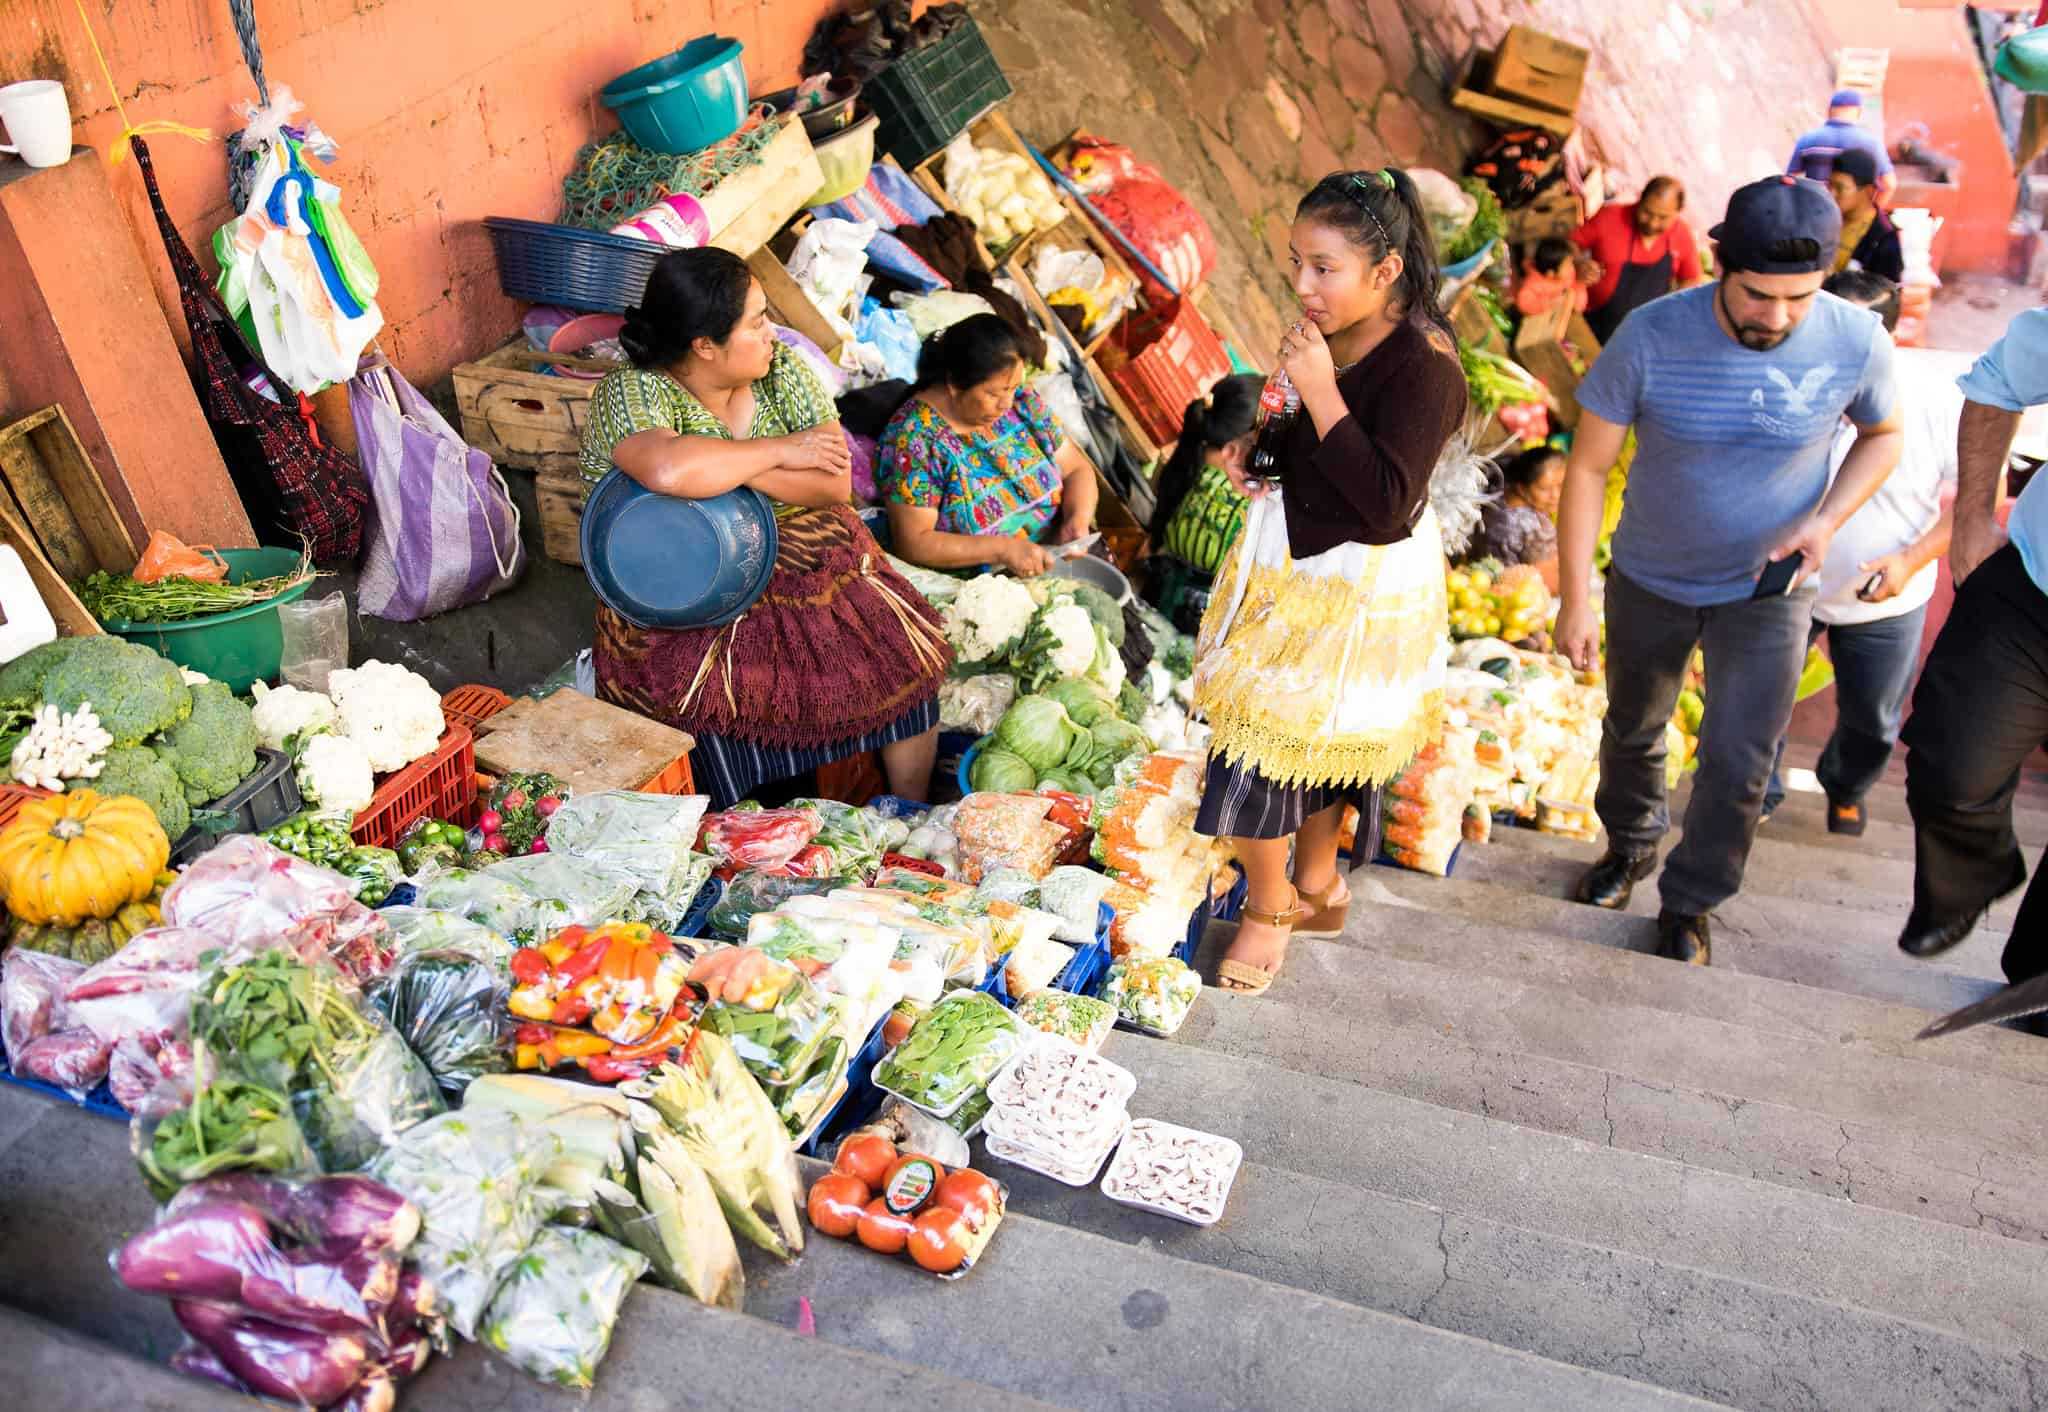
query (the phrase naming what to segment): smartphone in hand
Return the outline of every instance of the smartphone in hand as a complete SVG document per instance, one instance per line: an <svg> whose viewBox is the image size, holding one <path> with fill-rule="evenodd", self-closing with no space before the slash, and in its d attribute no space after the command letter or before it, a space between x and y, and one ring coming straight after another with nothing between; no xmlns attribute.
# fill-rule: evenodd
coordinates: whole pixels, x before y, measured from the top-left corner
<svg viewBox="0 0 2048 1412"><path fill-rule="evenodd" d="M1804 565L1804 553L1798 553L1781 560L1768 562L1762 572L1753 591L1752 599L1760 599L1783 596L1789 593L1796 578Z"/></svg>

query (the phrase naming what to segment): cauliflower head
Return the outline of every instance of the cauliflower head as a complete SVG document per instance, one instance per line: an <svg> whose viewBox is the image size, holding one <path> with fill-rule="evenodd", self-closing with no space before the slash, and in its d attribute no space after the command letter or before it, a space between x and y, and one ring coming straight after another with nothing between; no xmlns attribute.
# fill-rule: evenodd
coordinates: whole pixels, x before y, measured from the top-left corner
<svg viewBox="0 0 2048 1412"><path fill-rule="evenodd" d="M1030 590L1014 578L990 574L967 581L943 613L947 634L960 663L979 663L1002 657L1012 649L1027 629L1038 606Z"/></svg>
<svg viewBox="0 0 2048 1412"><path fill-rule="evenodd" d="M96 778L72 780L68 787L73 790L89 788L105 796L133 796L152 808L167 837L175 843L190 827L191 815L184 786L175 769L150 748L139 746L115 746L108 753Z"/></svg>
<svg viewBox="0 0 2048 1412"><path fill-rule="evenodd" d="M178 667L150 648L108 635L59 640L77 645L49 666L41 682L41 700L69 714L90 703L116 745L133 745L174 726L189 716L193 696Z"/></svg>
<svg viewBox="0 0 2048 1412"><path fill-rule="evenodd" d="M329 677L329 693L337 707L337 728L362 748L374 772L392 772L435 749L446 726L439 695L421 675L400 666L371 660L357 668L336 670Z"/></svg>
<svg viewBox="0 0 2048 1412"><path fill-rule="evenodd" d="M1094 621L1084 607L1070 601L1056 603L1045 611L1044 624L1054 641L1048 650L1048 660L1059 676L1085 676L1096 661L1097 642Z"/></svg>
<svg viewBox="0 0 2048 1412"><path fill-rule="evenodd" d="M190 715L166 732L153 748L179 774L188 804L198 805L227 795L256 769L258 736L251 709L235 697L227 684L211 680L191 689L192 703Z"/></svg>
<svg viewBox="0 0 2048 1412"><path fill-rule="evenodd" d="M288 684L274 688L260 682L254 685L253 719L260 745L274 750L285 751L290 737L319 731L333 725L337 716L335 702L325 694L301 689Z"/></svg>
<svg viewBox="0 0 2048 1412"><path fill-rule="evenodd" d="M350 737L323 732L301 739L295 773L306 805L334 811L359 812L370 803L375 793L371 761L361 746Z"/></svg>

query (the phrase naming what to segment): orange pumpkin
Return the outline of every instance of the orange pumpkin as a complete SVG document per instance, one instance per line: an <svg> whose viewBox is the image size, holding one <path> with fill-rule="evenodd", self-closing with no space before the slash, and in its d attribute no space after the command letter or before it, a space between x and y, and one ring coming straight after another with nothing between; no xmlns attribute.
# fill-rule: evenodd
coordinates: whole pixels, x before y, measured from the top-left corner
<svg viewBox="0 0 2048 1412"><path fill-rule="evenodd" d="M0 897L14 916L26 923L71 926L86 920L109 918L126 906L148 900L169 857L169 842L151 807L130 796L102 796L88 789L27 802L0 836Z"/></svg>

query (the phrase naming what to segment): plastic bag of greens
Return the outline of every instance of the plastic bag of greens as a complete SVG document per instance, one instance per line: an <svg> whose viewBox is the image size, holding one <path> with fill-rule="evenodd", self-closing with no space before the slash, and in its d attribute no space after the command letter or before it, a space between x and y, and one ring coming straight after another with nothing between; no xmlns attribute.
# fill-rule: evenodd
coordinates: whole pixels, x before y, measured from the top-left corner
<svg viewBox="0 0 2048 1412"><path fill-rule="evenodd" d="M1024 907L1039 907L1039 882L1028 874L1011 867L998 867L984 874L975 891L979 898L1000 900Z"/></svg>
<svg viewBox="0 0 2048 1412"><path fill-rule="evenodd" d="M327 1054L328 1073L311 1080L292 1095L294 1111L327 1172L358 1171L407 1129L441 1113L445 1107L434 1076L379 1012L365 1011L364 1028Z"/></svg>
<svg viewBox="0 0 2048 1412"><path fill-rule="evenodd" d="M543 939L543 934L566 927L575 921L568 907L551 899L544 901L510 879L459 868L436 873L417 882L416 908L452 913L490 929L518 944Z"/></svg>
<svg viewBox="0 0 2048 1412"><path fill-rule="evenodd" d="M532 1242L551 1213L552 1199L543 1194L540 1177L561 1155L561 1141L543 1125L526 1123L509 1112L488 1109L447 1113L408 1130L373 1163L369 1174L411 1200L423 1214L421 1233L406 1255L434 1285L446 1307L449 1325L465 1338L474 1340L494 1291Z"/></svg>
<svg viewBox="0 0 2048 1412"><path fill-rule="evenodd" d="M1054 938L1077 945L1085 945L1095 937L1099 919L1099 906L1112 881L1107 875L1080 866L1061 866L1051 870L1039 883L1036 907L1061 919L1053 934Z"/></svg>
<svg viewBox="0 0 2048 1412"><path fill-rule="evenodd" d="M316 1175L321 1171L284 1093L208 1062L203 1050L196 1063L207 1075L195 1087L190 1103L159 1118L135 1117L130 1126L130 1147L144 1180L155 1200L167 1201L184 1185L231 1171L284 1175Z"/></svg>
<svg viewBox="0 0 2048 1412"><path fill-rule="evenodd" d="M474 1078L508 1068L506 1045L511 1029L508 982L494 961L466 950L407 951L388 975L370 989L370 997L447 1094L459 1094Z"/></svg>
<svg viewBox="0 0 2048 1412"><path fill-rule="evenodd" d="M781 1093L807 1080L825 1058L823 1051L839 1037L840 1015L825 994L794 968L783 968L787 976L779 994L770 1002L754 1005L717 1000L705 1004L698 1024L728 1038L736 1053L768 1094L779 1103Z"/></svg>
<svg viewBox="0 0 2048 1412"><path fill-rule="evenodd" d="M483 1331L483 1341L519 1368L538 1379L568 1388L585 1389L593 1386L596 1369L608 1350L612 1331L627 1293L649 1266L648 1258L596 1232L550 1227L540 1232L512 1269L490 1305Z"/></svg>
<svg viewBox="0 0 2048 1412"><path fill-rule="evenodd" d="M502 970L509 966L514 947L503 934L457 913L412 906L384 908L381 913L389 929L401 963L405 955L415 952L458 952L484 960Z"/></svg>
<svg viewBox="0 0 2048 1412"><path fill-rule="evenodd" d="M593 926L619 918L638 888L633 876L609 865L566 855L547 853L509 859L491 865L483 871L487 879L511 884L536 899L546 899L562 907L567 920L559 925Z"/></svg>
<svg viewBox="0 0 2048 1412"><path fill-rule="evenodd" d="M880 866L890 831L885 828L886 821L857 807L831 800L811 799L796 801L794 807L810 810L819 817L821 826L812 842L832 850L836 873L864 878L873 874Z"/></svg>
<svg viewBox="0 0 2048 1412"><path fill-rule="evenodd" d="M708 801L703 796L679 796L628 791L609 791L569 798L550 820L548 839L550 855L567 855L596 862L633 876L638 892L623 916L669 928L681 921L712 869L712 859L692 851Z"/></svg>
<svg viewBox="0 0 2048 1412"><path fill-rule="evenodd" d="M774 911L791 897L823 895L844 887L857 885L858 879L843 876L823 877L795 877L744 871L729 882L722 897L710 912L709 923L714 935L736 941L747 938L752 917L758 913Z"/></svg>

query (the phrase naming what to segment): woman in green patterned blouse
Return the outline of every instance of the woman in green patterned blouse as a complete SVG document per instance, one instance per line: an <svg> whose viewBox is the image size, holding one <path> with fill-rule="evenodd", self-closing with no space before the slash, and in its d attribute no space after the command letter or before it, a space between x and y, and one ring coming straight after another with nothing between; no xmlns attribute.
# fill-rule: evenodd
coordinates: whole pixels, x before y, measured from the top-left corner
<svg viewBox="0 0 2048 1412"><path fill-rule="evenodd" d="M701 500L748 485L774 501L780 546L767 590L738 620L722 627L668 631L635 627L600 605L594 656L600 695L694 734L696 783L723 808L758 787L867 750L880 749L892 793L923 799L936 750L936 690L951 660L937 613L894 569L850 506L850 458L836 408L815 376L776 336L761 287L738 256L710 248L671 252L658 262L639 308L630 311L619 338L634 366L607 375L594 390L581 456L583 474L595 481L615 466L651 491Z"/></svg>

